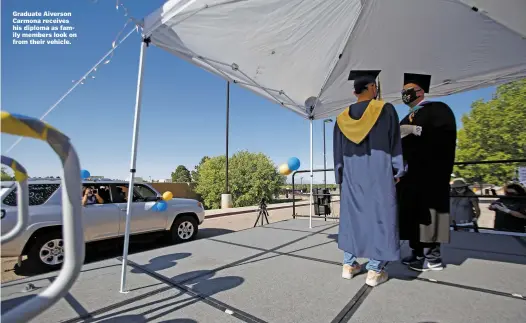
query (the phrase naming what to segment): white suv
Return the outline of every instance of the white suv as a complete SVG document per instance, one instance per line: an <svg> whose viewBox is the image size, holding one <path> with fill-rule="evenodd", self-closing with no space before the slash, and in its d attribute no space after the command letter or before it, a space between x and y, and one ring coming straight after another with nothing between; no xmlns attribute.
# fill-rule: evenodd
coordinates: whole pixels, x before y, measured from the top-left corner
<svg viewBox="0 0 526 323"><path fill-rule="evenodd" d="M1 257L19 257L19 262L24 254L28 257L28 265L36 270L47 269L58 269L63 261L61 180L45 179L43 180L29 180L29 220L26 229L17 237L1 246ZM160 193L150 186L143 183L136 183L134 189L130 227L130 235L160 231L166 232L174 242L188 241L194 239L198 231L198 225L203 223L205 214L202 204L196 200L191 199L175 198L166 202L168 206L164 211L155 210L151 208L161 199ZM83 181L83 186L97 190L104 203L88 204L82 208L85 243L124 236L127 202L126 204L128 183L122 181L98 180L96 181ZM2 235L10 231L16 224L18 211L17 206L16 182L2 182L1 195L1 231Z"/></svg>

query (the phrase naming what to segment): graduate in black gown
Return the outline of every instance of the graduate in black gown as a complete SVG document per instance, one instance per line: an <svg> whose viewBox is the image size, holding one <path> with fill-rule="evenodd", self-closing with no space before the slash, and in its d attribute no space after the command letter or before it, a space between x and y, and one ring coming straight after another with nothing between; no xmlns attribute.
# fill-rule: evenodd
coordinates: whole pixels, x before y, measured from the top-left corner
<svg viewBox="0 0 526 323"><path fill-rule="evenodd" d="M351 71L349 79L353 80L357 102L346 109L337 117L334 133L334 164L336 183L341 185L340 214L338 246L344 253L342 277L348 280L361 271L361 265L357 262L357 258L369 258L366 268L368 272L366 285L375 286L386 281L388 276L384 269L388 261L396 261L400 259L400 251L395 180L403 175L403 165L400 128L397 112L391 104L376 99L378 93L376 78L380 71Z"/></svg>
<svg viewBox="0 0 526 323"><path fill-rule="evenodd" d="M404 78L404 85L402 93L402 98L405 104L409 106L410 110L408 114L400 123L401 127L403 155L406 173L397 185L400 226L400 240L409 240L409 244L412 250L412 255L403 259L402 262L417 271L442 270L443 266L440 251L440 243L449 243L450 235L449 197L450 193L450 181L455 158L457 128L454 114L449 106L441 102L425 100L424 93L428 93L431 79L431 75L413 74L405 73Z"/></svg>

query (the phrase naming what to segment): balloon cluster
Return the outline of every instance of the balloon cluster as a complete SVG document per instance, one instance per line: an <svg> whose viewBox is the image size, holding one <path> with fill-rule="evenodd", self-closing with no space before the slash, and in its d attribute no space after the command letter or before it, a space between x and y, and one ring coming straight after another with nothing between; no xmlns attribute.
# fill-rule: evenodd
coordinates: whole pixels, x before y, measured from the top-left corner
<svg viewBox="0 0 526 323"><path fill-rule="evenodd" d="M291 157L286 164L284 164L280 165L279 169L279 173L283 175L289 175L294 171L298 170L300 167L300 161L299 159L295 157Z"/></svg>
<svg viewBox="0 0 526 323"><path fill-rule="evenodd" d="M165 191L162 196L162 200L156 203L152 206L151 210L155 212L155 211L162 212L166 210L168 206L169 205L165 202L170 200L173 198L173 194L169 191Z"/></svg>

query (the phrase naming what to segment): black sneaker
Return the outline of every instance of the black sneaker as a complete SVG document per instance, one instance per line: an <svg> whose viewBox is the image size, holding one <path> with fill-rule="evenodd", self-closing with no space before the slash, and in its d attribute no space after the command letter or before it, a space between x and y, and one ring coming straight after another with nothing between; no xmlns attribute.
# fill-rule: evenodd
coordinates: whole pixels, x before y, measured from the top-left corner
<svg viewBox="0 0 526 323"><path fill-rule="evenodd" d="M442 263L441 262L431 263L426 260L418 260L409 264L409 268L413 270L421 272L434 271L440 271L444 269L444 267Z"/></svg>
<svg viewBox="0 0 526 323"><path fill-rule="evenodd" d="M405 265L409 265L414 262L417 261L419 261L425 258L421 256L417 256L413 254L410 256L406 257L402 259L402 263Z"/></svg>

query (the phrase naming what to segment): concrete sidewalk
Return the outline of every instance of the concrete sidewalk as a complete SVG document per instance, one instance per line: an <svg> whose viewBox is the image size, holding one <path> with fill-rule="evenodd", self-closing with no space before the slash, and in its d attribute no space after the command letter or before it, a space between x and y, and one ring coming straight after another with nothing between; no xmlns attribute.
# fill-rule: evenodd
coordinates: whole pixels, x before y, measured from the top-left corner
<svg viewBox="0 0 526 323"><path fill-rule="evenodd" d="M250 206L246 207L242 207L223 209L206 210L205 215L206 219L220 217L230 215L245 214L243 213L257 212L259 207L260 206ZM282 209L290 208L290 214L292 217L292 212L293 202L286 202L288 203L267 204L267 211ZM295 202L296 207L307 206L309 205L309 201L299 200ZM339 197L334 197L332 202L339 202ZM305 214L304 212L300 214Z"/></svg>
<svg viewBox="0 0 526 323"><path fill-rule="evenodd" d="M245 214L243 213L257 212L259 206L249 206L247 207L242 207L223 209L214 209L205 211L205 215L206 219L225 216L230 215ZM272 210L288 208L292 208L293 202L287 202L289 203L285 203L271 204L266 206L268 211ZM298 200L300 201L296 201L296 206L304 206L309 204L309 201L304 201ZM292 216L292 211L290 211L290 212Z"/></svg>
<svg viewBox="0 0 526 323"><path fill-rule="evenodd" d="M205 221L199 228L210 228L225 229L233 231L237 231L247 229L253 227L258 215L258 207L248 207L246 208L238 208L244 210L241 214L240 212L232 213L221 213L222 210L210 210L211 216L207 213ZM287 220L292 218L292 203L282 203L284 204L269 205L267 209L269 214L268 220L271 223ZM309 202L309 201L296 203L296 214L303 215L309 215ZM332 203L333 212L335 215L339 215L339 200ZM336 221L328 219L327 221ZM237 209L229 209L232 210L239 210Z"/></svg>

